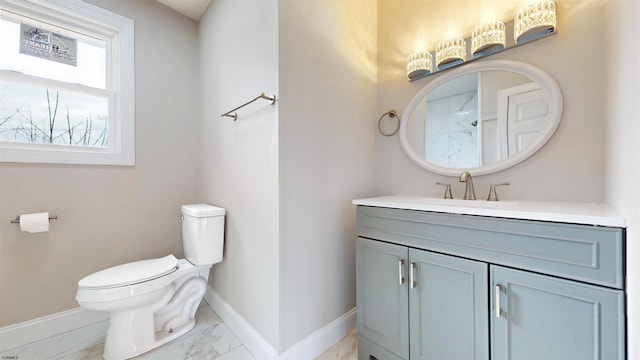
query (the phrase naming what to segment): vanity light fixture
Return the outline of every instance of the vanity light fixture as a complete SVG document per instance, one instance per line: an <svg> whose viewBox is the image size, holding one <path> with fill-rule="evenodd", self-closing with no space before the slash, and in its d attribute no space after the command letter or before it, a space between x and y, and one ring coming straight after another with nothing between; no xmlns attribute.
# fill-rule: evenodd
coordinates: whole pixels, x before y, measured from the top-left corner
<svg viewBox="0 0 640 360"><path fill-rule="evenodd" d="M406 73L409 80L415 79L426 75L431 73L433 69L432 56L430 52L425 51L421 51L412 54L407 58Z"/></svg>
<svg viewBox="0 0 640 360"><path fill-rule="evenodd" d="M529 5L518 12L515 17L514 22L514 39L518 44L530 41L553 32L556 30L557 23L556 8L556 3L551 0L546 0Z"/></svg>
<svg viewBox="0 0 640 360"><path fill-rule="evenodd" d="M473 30L472 34L467 36L443 41L436 46L435 50L417 52L407 58L406 73L409 81L414 81L438 72L471 62L483 57L524 44L528 42L556 34L557 28L556 0L534 0L535 2L519 10L513 20L505 21L493 21L477 27ZM514 42L507 43L506 36L507 29L509 33L509 37L513 36ZM469 53L471 54L467 60L467 43L470 43ZM435 65L432 61L432 54L435 58Z"/></svg>
<svg viewBox="0 0 640 360"><path fill-rule="evenodd" d="M502 50L506 45L506 41L505 24L501 21L494 21L482 25L473 30L472 37L472 44L471 51L474 58L480 57L486 55Z"/></svg>
<svg viewBox="0 0 640 360"><path fill-rule="evenodd" d="M466 43L464 39L460 38L455 38L457 39L446 40L440 43L436 48L436 64L440 70L460 64L466 60Z"/></svg>

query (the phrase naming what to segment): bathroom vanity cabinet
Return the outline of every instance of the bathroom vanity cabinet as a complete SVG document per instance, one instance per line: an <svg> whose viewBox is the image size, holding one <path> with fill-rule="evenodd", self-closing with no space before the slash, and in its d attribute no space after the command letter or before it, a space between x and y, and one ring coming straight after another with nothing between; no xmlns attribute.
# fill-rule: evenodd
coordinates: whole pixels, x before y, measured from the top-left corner
<svg viewBox="0 0 640 360"><path fill-rule="evenodd" d="M367 206L360 204L357 209L357 322L359 341L359 360L440 359L580 359L625 360L624 228L618 227L506 218Z"/></svg>

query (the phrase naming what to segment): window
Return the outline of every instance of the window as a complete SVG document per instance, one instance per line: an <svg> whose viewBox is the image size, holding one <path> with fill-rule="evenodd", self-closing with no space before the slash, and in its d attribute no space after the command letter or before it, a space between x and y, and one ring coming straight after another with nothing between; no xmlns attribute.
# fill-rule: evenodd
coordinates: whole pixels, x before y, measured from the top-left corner
<svg viewBox="0 0 640 360"><path fill-rule="evenodd" d="M82 164L135 165L135 137L133 21L81 1L57 0L0 0L0 162L26 162Z"/></svg>

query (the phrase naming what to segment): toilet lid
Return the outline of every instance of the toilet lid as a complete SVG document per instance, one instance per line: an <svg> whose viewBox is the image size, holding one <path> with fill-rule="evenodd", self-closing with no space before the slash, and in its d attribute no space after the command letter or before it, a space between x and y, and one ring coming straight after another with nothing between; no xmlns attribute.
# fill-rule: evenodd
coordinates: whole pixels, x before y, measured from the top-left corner
<svg viewBox="0 0 640 360"><path fill-rule="evenodd" d="M176 270L178 263L178 259L171 255L160 258L138 261L117 266L102 270L85 277L78 282L78 286L84 288L99 288L124 286L146 281L163 276Z"/></svg>

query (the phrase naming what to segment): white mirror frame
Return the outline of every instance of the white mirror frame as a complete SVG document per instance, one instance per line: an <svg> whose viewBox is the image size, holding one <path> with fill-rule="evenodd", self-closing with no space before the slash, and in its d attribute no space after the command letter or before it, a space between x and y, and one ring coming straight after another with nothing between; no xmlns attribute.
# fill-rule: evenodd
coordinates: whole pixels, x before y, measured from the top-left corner
<svg viewBox="0 0 640 360"><path fill-rule="evenodd" d="M402 115L399 133L401 145L407 156L418 165L427 170L439 174L449 176L458 176L464 171L468 171L474 176L494 173L511 167L523 161L541 149L552 136L559 125L563 108L562 94L556 81L545 72L529 64L508 60L489 60L470 63L465 66L459 67L448 72L430 82L414 96L405 109ZM415 107L424 99L427 94L439 86L456 77L480 71L493 71L511 71L532 78L549 94L549 117L538 137L522 151L503 160L494 163L472 168L449 168L430 163L414 151L409 142L407 134L407 124Z"/></svg>

